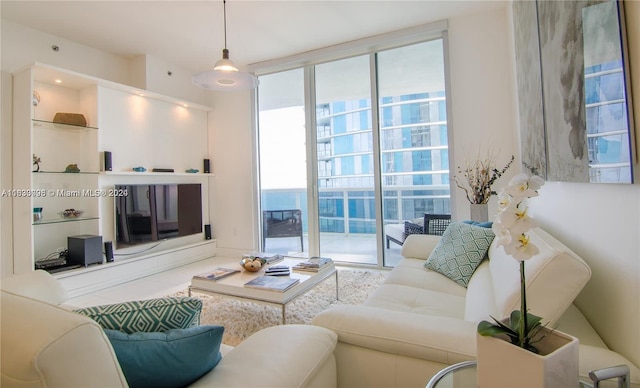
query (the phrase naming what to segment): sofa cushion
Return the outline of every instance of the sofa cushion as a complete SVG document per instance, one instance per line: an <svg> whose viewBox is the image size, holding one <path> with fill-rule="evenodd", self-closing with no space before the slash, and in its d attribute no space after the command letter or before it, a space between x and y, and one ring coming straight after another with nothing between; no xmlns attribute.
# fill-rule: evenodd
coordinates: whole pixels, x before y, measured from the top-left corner
<svg viewBox="0 0 640 388"><path fill-rule="evenodd" d="M466 293L466 289L448 278L443 276L439 273L425 268L424 266L425 260L421 259L404 258L397 264L393 270L389 272L384 281L384 284L404 285L418 289L432 290L458 296L464 297Z"/></svg>
<svg viewBox="0 0 640 388"><path fill-rule="evenodd" d="M196 298L184 297L165 297L155 299L89 307L73 310L75 312L89 317L99 323L102 328L116 330L130 334L138 332L159 332L171 329L187 328L199 324L199 319L202 308L202 301Z"/></svg>
<svg viewBox="0 0 640 388"><path fill-rule="evenodd" d="M195 381L215 367L221 359L220 348L224 328L220 326L198 326L185 329L173 329L162 332L144 332L128 334L115 330L105 329L105 333L110 340L127 381L130 387L183 387Z"/></svg>
<svg viewBox="0 0 640 388"><path fill-rule="evenodd" d="M492 228L493 223L492 221L482 222L471 220L463 220L462 223L478 226L486 228Z"/></svg>
<svg viewBox="0 0 640 388"><path fill-rule="evenodd" d="M385 234L385 235L394 239L401 242L405 239L404 228L404 224L388 224L384 226Z"/></svg>
<svg viewBox="0 0 640 388"><path fill-rule="evenodd" d="M461 285L467 287L469 280L478 266L485 256L495 236L491 229L463 223L452 222L445 231L439 243L431 253L425 264L425 267L441 273Z"/></svg>
<svg viewBox="0 0 640 388"><path fill-rule="evenodd" d="M454 295L449 293L395 284L383 284L373 291L370 296L364 304L369 307L383 308L386 312L392 310L424 315L447 317L462 319L463 315L465 299L464 296Z"/></svg>
<svg viewBox="0 0 640 388"><path fill-rule="evenodd" d="M539 228L535 228L529 232L530 242L538 247L539 253L525 262L525 270L527 297L527 306L532 314L542 317L544 322L554 325L580 292L591 276L591 270L585 262L567 247L550 235ZM497 313L496 318L501 319L507 317L512 311L520 308L520 285L519 262L505 253L502 247L498 248L495 240L489 250L489 263Z"/></svg>
<svg viewBox="0 0 640 388"><path fill-rule="evenodd" d="M493 286L491 276L491 271L489 265L489 260L484 260L478 267L471 278L467 287L464 318L465 320L478 323L483 320L492 321L491 317L497 315Z"/></svg>

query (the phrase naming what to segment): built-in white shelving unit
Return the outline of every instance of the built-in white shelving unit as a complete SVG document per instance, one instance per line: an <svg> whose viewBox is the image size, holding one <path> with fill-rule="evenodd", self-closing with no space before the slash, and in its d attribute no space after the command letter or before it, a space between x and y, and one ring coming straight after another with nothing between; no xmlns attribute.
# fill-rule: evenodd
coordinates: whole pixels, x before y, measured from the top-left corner
<svg viewBox="0 0 640 388"><path fill-rule="evenodd" d="M13 131L13 188L23 193L13 197L14 273L34 270L34 261L66 248L68 236L83 234L101 235L104 241L114 241L114 198L88 195L93 191L108 190L120 184L180 182L203 183L203 222L211 224L208 205L210 174L202 173L203 159L208 157L208 113L211 108L42 64L36 64L14 74ZM128 279L172 266L170 256L175 256L178 264L215 255L215 240L204 240L204 234L181 238L144 253L126 252L116 262L89 268L69 271L58 276L62 279L76 278L73 282L84 289L109 282L107 274L98 275L110 268L119 273L130 271ZM62 124L52 121L56 113L76 113L85 116L86 126ZM70 208L84 210L81 216L65 219L59 212ZM112 153L113 171L104 171L104 150ZM37 207L42 208L42 220L35 220L32 210ZM151 168L173 168L176 172L151 172ZM149 172L130 171L135 166L145 166ZM65 172L72 163L78 167L79 172ZM33 155L41 159L38 172L33 162ZM89 281L78 281L77 276L84 274ZM199 169L199 173L186 173L190 169Z"/></svg>

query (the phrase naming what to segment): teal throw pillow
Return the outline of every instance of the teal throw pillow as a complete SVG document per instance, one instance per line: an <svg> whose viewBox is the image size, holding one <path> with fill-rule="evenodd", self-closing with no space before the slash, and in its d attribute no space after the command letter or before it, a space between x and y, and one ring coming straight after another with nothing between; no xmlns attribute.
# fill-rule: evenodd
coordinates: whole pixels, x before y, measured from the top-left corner
<svg viewBox="0 0 640 388"><path fill-rule="evenodd" d="M75 309L74 312L87 316L97 322L102 328L116 330L130 334L138 332L159 332L171 329L187 328L198 325L202 308L202 302L199 298L183 297L166 297L154 299L137 301Z"/></svg>
<svg viewBox="0 0 640 388"><path fill-rule="evenodd" d="M445 231L441 239L424 264L426 268L436 271L446 276L466 288L471 277L485 256L495 236L491 229L474 225L464 223L452 222Z"/></svg>
<svg viewBox="0 0 640 388"><path fill-rule="evenodd" d="M482 227L487 228L492 228L493 222L491 221L484 222L480 222L472 220L464 220L463 223L473 225Z"/></svg>
<svg viewBox="0 0 640 388"><path fill-rule="evenodd" d="M131 388L144 387L183 387L193 383L216 366L221 358L220 347L224 330L222 326L203 325L186 329L173 329L163 332L144 332L129 334L114 330L103 329L111 343L128 384Z"/></svg>

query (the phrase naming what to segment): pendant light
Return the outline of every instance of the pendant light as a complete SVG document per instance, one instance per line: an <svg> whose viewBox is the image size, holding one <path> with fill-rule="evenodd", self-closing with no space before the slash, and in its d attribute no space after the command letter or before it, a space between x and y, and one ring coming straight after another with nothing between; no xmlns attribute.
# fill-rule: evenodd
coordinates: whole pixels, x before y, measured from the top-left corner
<svg viewBox="0 0 640 388"><path fill-rule="evenodd" d="M192 78L193 83L205 89L223 91L233 91L254 89L258 85L258 81L256 77L249 73L244 72L240 72L234 62L229 59L229 50L227 49L226 24L226 0L223 0L224 20L224 48L222 52L222 58L215 63L213 70L202 72L195 75Z"/></svg>

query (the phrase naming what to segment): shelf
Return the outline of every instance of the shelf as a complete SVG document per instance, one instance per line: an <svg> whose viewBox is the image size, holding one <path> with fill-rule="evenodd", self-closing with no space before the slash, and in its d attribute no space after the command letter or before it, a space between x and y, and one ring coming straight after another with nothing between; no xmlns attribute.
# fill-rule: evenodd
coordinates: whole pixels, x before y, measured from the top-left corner
<svg viewBox="0 0 640 388"><path fill-rule="evenodd" d="M76 175L97 175L101 173L97 171L84 171L74 172L54 171L33 171L31 172L35 175L43 174L55 174Z"/></svg>
<svg viewBox="0 0 640 388"><path fill-rule="evenodd" d="M97 127L85 126L57 123L43 120L33 119L32 121L34 127L39 127L45 129L58 130L62 130L81 131L89 129L93 130L97 130Z"/></svg>
<svg viewBox="0 0 640 388"><path fill-rule="evenodd" d="M64 223L73 222L77 222L93 220L99 220L99 217L76 217L74 218L62 218L44 219L40 221L34 222L33 223L34 226L40 225L51 224Z"/></svg>
<svg viewBox="0 0 640 388"><path fill-rule="evenodd" d="M105 171L100 173L100 174L116 176L129 176L133 175L140 176L183 176L210 177L215 175L212 173L201 173L171 172L154 172L148 171L144 172L126 171Z"/></svg>

